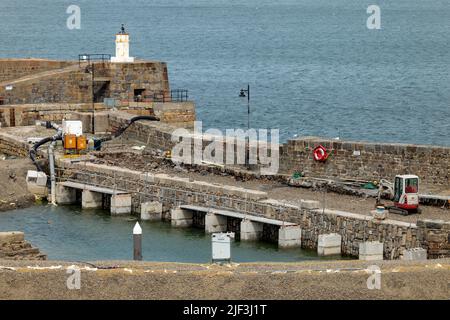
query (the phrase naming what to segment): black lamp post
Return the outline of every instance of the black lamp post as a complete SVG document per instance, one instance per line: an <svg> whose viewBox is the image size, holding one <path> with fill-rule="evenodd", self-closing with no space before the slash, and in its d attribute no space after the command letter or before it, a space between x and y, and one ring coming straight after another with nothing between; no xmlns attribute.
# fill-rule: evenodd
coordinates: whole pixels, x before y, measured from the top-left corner
<svg viewBox="0 0 450 320"><path fill-rule="evenodd" d="M250 143L249 139L250 119L250 86L248 83L247 89L241 89L240 92L239 97L243 98L247 97L247 131L246 142L247 140L246 147L246 151L245 164L247 169L250 169L249 164L249 159L250 147L249 143Z"/></svg>
<svg viewBox="0 0 450 320"><path fill-rule="evenodd" d="M248 114L247 128L249 131L250 127L250 119L249 121L250 115L250 87L248 83L247 89L241 89L240 92L239 97L244 98L247 96L247 104Z"/></svg>

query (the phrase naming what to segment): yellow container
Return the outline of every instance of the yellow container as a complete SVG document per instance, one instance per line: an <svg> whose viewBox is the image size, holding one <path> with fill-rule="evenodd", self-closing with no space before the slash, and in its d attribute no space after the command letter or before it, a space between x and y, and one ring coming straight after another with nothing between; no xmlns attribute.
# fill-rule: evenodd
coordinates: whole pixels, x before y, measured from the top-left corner
<svg viewBox="0 0 450 320"><path fill-rule="evenodd" d="M77 150L85 150L87 148L87 144L86 137L84 136L81 136L77 137Z"/></svg>
<svg viewBox="0 0 450 320"><path fill-rule="evenodd" d="M67 134L65 135L64 136L64 148L67 149L76 149L77 145L77 139L76 135L71 134Z"/></svg>

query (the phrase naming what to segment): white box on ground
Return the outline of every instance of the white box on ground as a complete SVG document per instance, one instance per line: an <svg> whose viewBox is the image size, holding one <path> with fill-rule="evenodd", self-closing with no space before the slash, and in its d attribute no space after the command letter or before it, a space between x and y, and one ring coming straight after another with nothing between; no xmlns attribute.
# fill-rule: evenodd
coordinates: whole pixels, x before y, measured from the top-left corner
<svg viewBox="0 0 450 320"><path fill-rule="evenodd" d="M78 136L84 135L83 134L83 132L82 121L78 120L63 120L62 122L62 126L63 134L72 134Z"/></svg>
<svg viewBox="0 0 450 320"><path fill-rule="evenodd" d="M215 261L226 260L230 260L231 258L231 239L234 235L231 233L213 233L212 236L212 260Z"/></svg>

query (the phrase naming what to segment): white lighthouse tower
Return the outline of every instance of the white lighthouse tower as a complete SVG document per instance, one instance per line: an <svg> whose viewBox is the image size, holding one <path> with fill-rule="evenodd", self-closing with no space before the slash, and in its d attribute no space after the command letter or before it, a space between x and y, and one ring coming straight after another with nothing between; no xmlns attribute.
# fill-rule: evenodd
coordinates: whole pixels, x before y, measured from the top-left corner
<svg viewBox="0 0 450 320"><path fill-rule="evenodd" d="M117 34L116 35L116 55L115 57L111 57L111 62L116 63L129 63L134 62L134 57L130 57L129 54L129 34L125 32L125 29L123 23L122 25L121 32Z"/></svg>

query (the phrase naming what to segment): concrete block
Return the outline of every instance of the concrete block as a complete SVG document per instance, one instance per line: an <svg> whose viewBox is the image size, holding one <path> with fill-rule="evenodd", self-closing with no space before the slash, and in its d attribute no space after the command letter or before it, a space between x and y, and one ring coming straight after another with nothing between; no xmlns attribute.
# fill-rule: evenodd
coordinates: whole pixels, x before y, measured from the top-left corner
<svg viewBox="0 0 450 320"><path fill-rule="evenodd" d="M341 254L341 245L342 239L341 235L340 235L336 233L333 233L329 234L325 234L319 235L318 239L317 254L323 256L332 255L336 255Z"/></svg>
<svg viewBox="0 0 450 320"><path fill-rule="evenodd" d="M403 256L400 258L403 260L415 261L420 260L427 260L427 250L423 248L411 248L413 249L408 249L403 251Z"/></svg>
<svg viewBox="0 0 450 320"><path fill-rule="evenodd" d="M290 247L301 247L301 230L300 226L282 226L279 228L278 237L278 243L279 247L285 248Z"/></svg>
<svg viewBox="0 0 450 320"><path fill-rule="evenodd" d="M371 261L378 260L383 260L383 243L376 241L371 241L369 242L363 242L359 244L359 260Z"/></svg>
<svg viewBox="0 0 450 320"><path fill-rule="evenodd" d="M132 202L131 198L131 194L119 194L115 195L111 195L111 202L110 213L113 215L127 214L131 214L131 206Z"/></svg>
<svg viewBox="0 0 450 320"><path fill-rule="evenodd" d="M103 195L104 194L95 192L88 190L83 190L82 193L82 208L85 209L101 208L103 204Z"/></svg>
<svg viewBox="0 0 450 320"><path fill-rule="evenodd" d="M141 203L140 208L140 216L142 220L144 220L157 221L162 219L162 203L161 203L157 201L150 201L152 202L147 202Z"/></svg>
<svg viewBox="0 0 450 320"><path fill-rule="evenodd" d="M171 210L171 225L174 227L185 227L192 226L193 222L193 213L192 211L178 208Z"/></svg>
<svg viewBox="0 0 450 320"><path fill-rule="evenodd" d="M308 209L319 209L321 206L319 201L311 200L306 200L302 199L300 203L301 203L301 208Z"/></svg>
<svg viewBox="0 0 450 320"><path fill-rule="evenodd" d="M97 112L95 115L94 121L95 123L95 133L104 133L108 132L109 128L109 120L108 113L102 112Z"/></svg>
<svg viewBox="0 0 450 320"><path fill-rule="evenodd" d="M226 232L227 230L227 217L225 216L220 215L216 214L208 213L205 216L205 232L207 233Z"/></svg>
<svg viewBox="0 0 450 320"><path fill-rule="evenodd" d="M76 189L72 188L69 188L58 184L57 183L55 193L56 191L56 203L61 205L72 204L76 202Z"/></svg>
<svg viewBox="0 0 450 320"><path fill-rule="evenodd" d="M240 228L240 240L249 241L259 240L261 238L263 230L263 224L258 222L254 222L249 220L243 220L241 221Z"/></svg>
<svg viewBox="0 0 450 320"><path fill-rule="evenodd" d="M10 232L0 232L0 245L7 243L18 242L24 241L24 233L22 232L16 231L12 231Z"/></svg>

